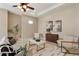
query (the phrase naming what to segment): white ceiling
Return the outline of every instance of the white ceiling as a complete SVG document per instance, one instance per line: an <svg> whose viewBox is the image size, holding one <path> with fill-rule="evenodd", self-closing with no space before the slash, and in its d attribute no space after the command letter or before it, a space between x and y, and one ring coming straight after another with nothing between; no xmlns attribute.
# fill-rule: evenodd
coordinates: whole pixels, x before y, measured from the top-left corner
<svg viewBox="0 0 79 59"><path fill-rule="evenodd" d="M21 14L19 15L23 14L31 16L38 17L41 15L42 15L47 12L53 9L62 5L64 4L58 3L32 3L29 5L35 8L34 12L33 10L30 10L26 12L25 13L21 11L17 8L13 7L13 5L17 5L17 3L0 3L0 8L7 9L7 10L17 14Z"/></svg>
<svg viewBox="0 0 79 59"><path fill-rule="evenodd" d="M57 4L55 3L32 3L32 5L31 3L32 7L34 7L36 11L36 13L42 13L40 12L44 11L49 8Z"/></svg>

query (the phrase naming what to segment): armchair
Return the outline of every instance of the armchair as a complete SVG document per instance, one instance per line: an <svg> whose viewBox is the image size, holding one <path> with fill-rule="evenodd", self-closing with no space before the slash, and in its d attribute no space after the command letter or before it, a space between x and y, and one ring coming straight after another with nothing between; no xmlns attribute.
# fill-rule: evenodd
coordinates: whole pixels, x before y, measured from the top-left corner
<svg viewBox="0 0 79 59"><path fill-rule="evenodd" d="M34 39L37 41L39 41L43 39L43 34L38 33L34 33Z"/></svg>

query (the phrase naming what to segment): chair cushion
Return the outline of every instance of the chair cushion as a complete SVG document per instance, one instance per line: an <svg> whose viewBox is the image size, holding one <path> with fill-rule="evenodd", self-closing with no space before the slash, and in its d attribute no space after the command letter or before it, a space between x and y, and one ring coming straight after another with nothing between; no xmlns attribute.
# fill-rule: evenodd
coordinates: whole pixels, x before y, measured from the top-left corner
<svg viewBox="0 0 79 59"><path fill-rule="evenodd" d="M15 50L10 46L12 45L6 44L2 44L4 45L0 45L0 55L3 56L14 56L16 54Z"/></svg>

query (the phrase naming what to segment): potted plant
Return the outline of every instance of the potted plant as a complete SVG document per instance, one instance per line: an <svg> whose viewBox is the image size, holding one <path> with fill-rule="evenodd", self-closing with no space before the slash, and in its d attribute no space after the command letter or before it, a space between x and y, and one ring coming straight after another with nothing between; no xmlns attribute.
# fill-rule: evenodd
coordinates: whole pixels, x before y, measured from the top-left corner
<svg viewBox="0 0 79 59"><path fill-rule="evenodd" d="M49 28L45 30L49 33L51 32L51 29Z"/></svg>
<svg viewBox="0 0 79 59"><path fill-rule="evenodd" d="M23 48L22 45L17 51L17 53L22 52L22 55L25 56L26 56L28 51L27 50L26 43Z"/></svg>
<svg viewBox="0 0 79 59"><path fill-rule="evenodd" d="M17 39L18 39L17 36L18 38L19 28L18 24L13 27L14 28L8 29L9 36L14 38Z"/></svg>

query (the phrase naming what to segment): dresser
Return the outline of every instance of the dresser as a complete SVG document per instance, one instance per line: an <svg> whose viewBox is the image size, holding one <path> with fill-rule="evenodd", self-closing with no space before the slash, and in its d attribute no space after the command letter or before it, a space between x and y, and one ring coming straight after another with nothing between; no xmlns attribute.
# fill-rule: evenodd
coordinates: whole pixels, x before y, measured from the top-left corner
<svg viewBox="0 0 79 59"><path fill-rule="evenodd" d="M57 43L58 38L59 40L59 35L57 34L46 33L46 41Z"/></svg>

